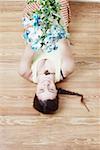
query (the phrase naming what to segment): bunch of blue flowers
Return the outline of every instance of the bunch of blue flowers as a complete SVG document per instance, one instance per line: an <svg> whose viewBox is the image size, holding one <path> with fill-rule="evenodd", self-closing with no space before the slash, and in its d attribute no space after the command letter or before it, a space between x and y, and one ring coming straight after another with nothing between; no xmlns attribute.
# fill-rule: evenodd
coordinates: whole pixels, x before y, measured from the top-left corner
<svg viewBox="0 0 100 150"><path fill-rule="evenodd" d="M44 38L44 42L46 46L46 50L47 52L51 52L52 50L56 50L58 48L57 44L58 40L64 38L69 37L69 33L67 32L65 32L64 28L62 28L64 27L55 22L47 32L47 35L45 39Z"/></svg>
<svg viewBox="0 0 100 150"><path fill-rule="evenodd" d="M58 1L56 0L27 0L27 2L28 4L36 2L39 2L40 6L40 9L39 10L35 10L35 13L33 10L33 15L34 13L38 15L38 17L40 17L42 21L42 23L43 29L42 27L43 34L41 38L42 38L42 42L45 38L46 36L46 32L49 28L50 29L51 26L54 20L57 20L60 24L60 18L61 20L60 13L60 5Z"/></svg>
<svg viewBox="0 0 100 150"><path fill-rule="evenodd" d="M57 44L58 40L63 38L67 38L69 37L69 33L65 31L64 27L61 25L60 20L61 20L60 13L60 5L58 0L27 0L27 2L28 4L38 2L40 5L39 9L33 11L29 18L24 18L24 27L30 26L24 33L24 37L26 40L31 46L33 50L33 51L37 51L41 48L44 48L45 46L45 51L47 52L51 52L52 50L56 50L58 48Z"/></svg>

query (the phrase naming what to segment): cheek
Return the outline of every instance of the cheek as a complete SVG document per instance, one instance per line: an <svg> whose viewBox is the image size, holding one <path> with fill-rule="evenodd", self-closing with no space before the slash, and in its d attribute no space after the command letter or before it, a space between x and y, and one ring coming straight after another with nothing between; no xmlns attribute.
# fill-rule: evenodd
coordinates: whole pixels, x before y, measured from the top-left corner
<svg viewBox="0 0 100 150"><path fill-rule="evenodd" d="M37 95L38 94L40 90L41 86L39 85L37 85L36 90Z"/></svg>
<svg viewBox="0 0 100 150"><path fill-rule="evenodd" d="M50 87L54 89L56 89L56 88L55 84L51 84Z"/></svg>

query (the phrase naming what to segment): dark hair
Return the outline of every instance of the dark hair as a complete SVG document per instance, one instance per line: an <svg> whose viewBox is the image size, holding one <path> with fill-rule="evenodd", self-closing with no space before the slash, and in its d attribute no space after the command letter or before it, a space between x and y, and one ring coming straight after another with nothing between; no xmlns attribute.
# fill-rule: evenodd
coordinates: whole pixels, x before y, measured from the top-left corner
<svg viewBox="0 0 100 150"><path fill-rule="evenodd" d="M57 94L56 98L51 100L52 99L44 100L46 101L39 100L36 94L35 95L33 103L33 107L40 112L41 112L45 114L51 114L55 112L58 108L59 101L58 100L58 94L73 95L80 96L81 98L81 103L85 106L88 111L89 111L89 110L84 100L84 98L82 94L77 93L69 91L66 90L61 88L57 88L58 91Z"/></svg>
<svg viewBox="0 0 100 150"><path fill-rule="evenodd" d="M41 112L45 114L51 114L55 112L58 108L58 102L59 104L58 97L58 93L55 99L48 99L44 101L39 99L38 98L36 94L35 95L33 103L33 107L40 112Z"/></svg>

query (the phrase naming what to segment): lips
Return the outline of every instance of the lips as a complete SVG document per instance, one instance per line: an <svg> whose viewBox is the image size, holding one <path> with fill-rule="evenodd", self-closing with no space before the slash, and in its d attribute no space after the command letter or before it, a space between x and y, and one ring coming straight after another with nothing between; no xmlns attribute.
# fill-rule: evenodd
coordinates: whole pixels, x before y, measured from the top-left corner
<svg viewBox="0 0 100 150"><path fill-rule="evenodd" d="M50 75L50 74L47 69L44 73L46 75Z"/></svg>

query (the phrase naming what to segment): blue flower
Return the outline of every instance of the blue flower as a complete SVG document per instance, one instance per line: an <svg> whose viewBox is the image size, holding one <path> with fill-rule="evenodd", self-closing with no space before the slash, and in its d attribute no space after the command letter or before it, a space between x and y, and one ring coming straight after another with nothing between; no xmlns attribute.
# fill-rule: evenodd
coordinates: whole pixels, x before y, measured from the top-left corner
<svg viewBox="0 0 100 150"><path fill-rule="evenodd" d="M31 23L30 19L26 17L23 17L22 19L24 27L25 27Z"/></svg>
<svg viewBox="0 0 100 150"><path fill-rule="evenodd" d="M24 39L28 40L26 39L28 39L28 34L27 36L26 30L23 34Z"/></svg>
<svg viewBox="0 0 100 150"><path fill-rule="evenodd" d="M37 51L41 48L42 44L41 45L41 40L38 39L34 41L33 40L31 46L32 50L36 52Z"/></svg>
<svg viewBox="0 0 100 150"><path fill-rule="evenodd" d="M39 14L34 14L32 15L33 21L32 19L32 24L34 27L39 26L40 26L41 19L40 18L38 15Z"/></svg>

